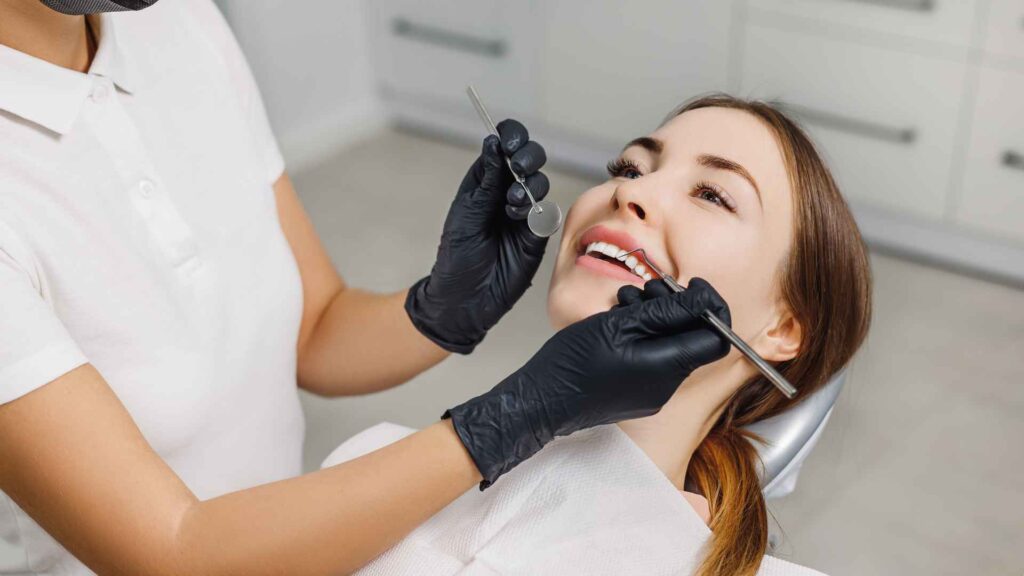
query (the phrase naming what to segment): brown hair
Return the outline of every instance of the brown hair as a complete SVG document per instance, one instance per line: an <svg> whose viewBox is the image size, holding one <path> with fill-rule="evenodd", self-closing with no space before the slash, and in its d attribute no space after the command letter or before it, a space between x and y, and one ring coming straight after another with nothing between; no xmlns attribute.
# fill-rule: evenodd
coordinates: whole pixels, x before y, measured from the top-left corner
<svg viewBox="0 0 1024 576"><path fill-rule="evenodd" d="M871 312L871 275L866 249L851 213L830 172L805 132L778 108L765 102L741 100L727 95L717 94L693 99L670 114L669 119L692 110L713 107L741 110L758 118L773 131L783 156L794 197L794 225L791 251L779 274L782 295L803 331L798 356L776 366L799 391L793 400L783 397L762 375L751 379L738 390L691 459L686 481L708 498L713 536L698 575L703 576L751 576L756 574L767 547L768 526L766 509L758 475L758 456L752 442L761 440L741 427L781 413L819 389L850 360L867 335Z"/></svg>

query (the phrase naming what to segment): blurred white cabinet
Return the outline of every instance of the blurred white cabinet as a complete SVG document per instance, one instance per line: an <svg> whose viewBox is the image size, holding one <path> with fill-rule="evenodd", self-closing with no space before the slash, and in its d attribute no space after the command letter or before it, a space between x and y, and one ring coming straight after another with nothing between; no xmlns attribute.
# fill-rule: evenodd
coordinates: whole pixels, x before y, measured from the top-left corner
<svg viewBox="0 0 1024 576"><path fill-rule="evenodd" d="M1003 235L1011 239L1024 242L1024 110L1024 73L985 67L981 74L975 106L963 182L956 206L956 221L981 231ZM1015 116L1007 111L1018 111Z"/></svg>
<svg viewBox="0 0 1024 576"><path fill-rule="evenodd" d="M726 90L732 1L696 2L691 1L636 3L601 0L556 0L539 4L538 23L543 29L540 65L540 114L543 121L560 132L620 147L633 138L653 130L670 111L685 100L699 93Z"/></svg>
<svg viewBox="0 0 1024 576"><path fill-rule="evenodd" d="M991 0L986 36L985 49L989 54L1014 58L1024 60L1024 0Z"/></svg>
<svg viewBox="0 0 1024 576"><path fill-rule="evenodd" d="M759 98L783 101L808 130L827 158L844 193L850 198L879 207L934 220L941 219L945 210L967 59L941 59L818 35L753 25L747 28L742 72L741 93Z"/></svg>
<svg viewBox="0 0 1024 576"><path fill-rule="evenodd" d="M469 84L474 84L498 121L504 114L513 113L530 115L534 109L535 69L529 36L524 36L521 31L537 27L531 18L529 3L490 0L375 0L371 5L378 75L383 88L397 97L427 105L470 110L464 89Z"/></svg>
<svg viewBox="0 0 1024 576"><path fill-rule="evenodd" d="M752 10L759 10L807 20L813 23L836 24L868 32L877 32L966 47L971 43L971 37L979 1L984 2L989 0L748 0Z"/></svg>

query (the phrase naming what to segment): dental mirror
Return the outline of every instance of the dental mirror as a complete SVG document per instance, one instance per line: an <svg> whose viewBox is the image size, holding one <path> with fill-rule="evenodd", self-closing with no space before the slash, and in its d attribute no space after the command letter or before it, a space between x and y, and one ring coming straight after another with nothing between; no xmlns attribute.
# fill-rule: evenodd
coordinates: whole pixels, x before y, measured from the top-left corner
<svg viewBox="0 0 1024 576"><path fill-rule="evenodd" d="M550 237L558 231L562 222L562 214L558 205L551 201L543 200L536 203L527 216L527 223L530 230L536 235L540 237Z"/></svg>
<svg viewBox="0 0 1024 576"><path fill-rule="evenodd" d="M527 217L527 224L532 233L540 237L550 237L560 229L562 222L562 213L558 205L554 201L544 200L537 202L527 185L524 178L517 173L513 167L509 157L505 156L505 161L516 181L524 190L532 205L531 209ZM491 117L483 105L474 87L471 85L467 87L467 93L477 112L490 134L500 137Z"/></svg>

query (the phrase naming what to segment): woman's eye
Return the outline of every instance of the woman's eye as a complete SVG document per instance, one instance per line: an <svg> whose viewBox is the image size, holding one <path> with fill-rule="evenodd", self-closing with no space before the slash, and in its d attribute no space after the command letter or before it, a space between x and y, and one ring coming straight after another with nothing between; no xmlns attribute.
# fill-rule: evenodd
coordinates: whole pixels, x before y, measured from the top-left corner
<svg viewBox="0 0 1024 576"><path fill-rule="evenodd" d="M619 177L630 179L635 179L640 178L643 174L638 165L632 161L621 159L617 159L608 163L607 170L610 176L614 178Z"/></svg>
<svg viewBox="0 0 1024 576"><path fill-rule="evenodd" d="M713 185L702 183L697 185L694 191L694 196L700 199L714 204L731 212L736 212L735 206L718 190Z"/></svg>
<svg viewBox="0 0 1024 576"><path fill-rule="evenodd" d="M698 197L705 200L724 207L724 203L721 197L718 193L713 190L706 188L701 188L698 192Z"/></svg>

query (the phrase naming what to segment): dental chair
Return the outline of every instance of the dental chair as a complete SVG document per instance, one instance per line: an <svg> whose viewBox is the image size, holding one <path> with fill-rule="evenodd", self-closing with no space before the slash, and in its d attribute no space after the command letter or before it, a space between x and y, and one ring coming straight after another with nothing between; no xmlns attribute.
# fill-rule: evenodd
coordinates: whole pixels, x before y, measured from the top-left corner
<svg viewBox="0 0 1024 576"><path fill-rule="evenodd" d="M843 371L834 376L825 386L786 412L753 424L745 428L766 440L766 445L755 443L763 464L761 486L766 499L780 498L789 494L794 490L802 464L817 442L830 417L847 374Z"/></svg>
<svg viewBox="0 0 1024 576"><path fill-rule="evenodd" d="M754 443L763 463L761 474L761 486L766 500L781 498L793 492L803 463L816 444L832 413L846 376L846 371L840 371L822 388L791 409L773 417L745 427L765 440L765 444ZM773 521L769 523L768 553L773 555L784 538L777 523Z"/></svg>

